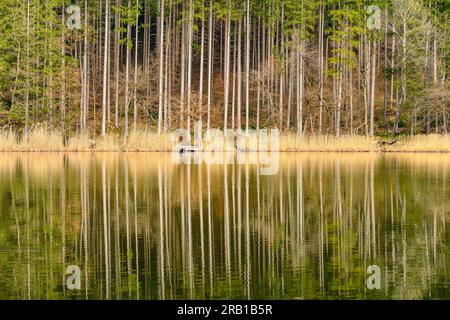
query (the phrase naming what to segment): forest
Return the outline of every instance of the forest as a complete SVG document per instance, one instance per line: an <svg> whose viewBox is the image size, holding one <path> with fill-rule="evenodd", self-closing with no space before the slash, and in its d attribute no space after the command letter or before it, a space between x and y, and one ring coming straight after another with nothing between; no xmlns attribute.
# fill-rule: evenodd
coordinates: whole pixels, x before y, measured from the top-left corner
<svg viewBox="0 0 450 320"><path fill-rule="evenodd" d="M92 138L113 135L125 138L139 130L149 130L157 136L181 128L193 130L195 122L200 121L204 129L216 128L224 130L273 128L298 136L327 136L357 135L369 137L426 134L447 134L450 109L449 65L450 61L450 4L448 0L137 0L89 0L79 1L57 0L0 0L0 128L25 136L36 127L44 127L53 132L59 132L65 138L84 135Z"/></svg>

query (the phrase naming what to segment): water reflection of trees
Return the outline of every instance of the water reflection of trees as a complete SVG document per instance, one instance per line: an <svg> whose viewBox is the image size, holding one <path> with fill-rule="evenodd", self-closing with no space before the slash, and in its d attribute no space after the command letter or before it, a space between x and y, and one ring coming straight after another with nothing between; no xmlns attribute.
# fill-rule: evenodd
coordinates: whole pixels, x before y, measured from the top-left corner
<svg viewBox="0 0 450 320"><path fill-rule="evenodd" d="M446 261L449 255L448 214L450 206L448 182L449 161L445 155L403 155L333 154L281 155L280 172L274 176L259 176L257 165L173 165L169 155L128 154L120 155L85 154L12 154L0 156L0 261L2 298L57 298L144 299L205 298L426 298L448 297L449 290ZM66 266L80 265L82 272L82 291L68 291L63 284ZM380 265L382 272L382 291L372 291L365 287L366 269L371 264Z"/></svg>

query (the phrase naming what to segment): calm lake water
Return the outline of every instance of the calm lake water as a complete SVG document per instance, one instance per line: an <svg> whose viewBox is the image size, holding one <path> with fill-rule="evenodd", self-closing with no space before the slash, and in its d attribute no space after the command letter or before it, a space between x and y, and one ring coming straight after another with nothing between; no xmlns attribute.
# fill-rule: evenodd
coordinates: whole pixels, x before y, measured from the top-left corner
<svg viewBox="0 0 450 320"><path fill-rule="evenodd" d="M278 171L273 175L260 175L260 166L249 160L240 164L219 165L173 164L170 154L0 154L0 299L353 299L450 299L450 154L280 154ZM370 290L366 284L369 265L379 265L381 289ZM68 290L67 282L74 284L78 273L80 290Z"/></svg>

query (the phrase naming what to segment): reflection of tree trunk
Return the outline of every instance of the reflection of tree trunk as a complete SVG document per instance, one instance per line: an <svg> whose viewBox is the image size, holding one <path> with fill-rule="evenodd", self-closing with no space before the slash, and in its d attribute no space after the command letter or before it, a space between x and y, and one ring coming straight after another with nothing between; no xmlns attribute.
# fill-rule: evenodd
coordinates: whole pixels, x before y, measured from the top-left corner
<svg viewBox="0 0 450 320"><path fill-rule="evenodd" d="M89 224L89 197L87 181L87 170L86 166L82 166L80 175L81 185L81 204L82 216L83 238L84 260L85 282L85 297L87 300L89 289L88 291L89 286L88 279L88 263L89 261L88 256L88 252L89 244L88 246Z"/></svg>
<svg viewBox="0 0 450 320"><path fill-rule="evenodd" d="M250 248L250 211L249 194L250 190L249 185L249 164L247 163L245 168L246 180L246 225L245 233L246 235L246 255L247 259L246 264L247 268L246 272L247 294L247 299L251 299L250 291L251 275L251 260L250 253L251 255Z"/></svg>
<svg viewBox="0 0 450 320"><path fill-rule="evenodd" d="M324 280L324 214L323 191L323 175L322 168L323 164L319 162L319 200L320 204L319 217L319 255L319 273L320 289L322 294L323 294L325 278Z"/></svg>
<svg viewBox="0 0 450 320"><path fill-rule="evenodd" d="M103 212L103 227L104 245L105 273L106 297L106 299L109 299L110 293L109 265L109 252L108 229L108 215L107 192L106 159L104 158L102 161L102 190Z"/></svg>
<svg viewBox="0 0 450 320"><path fill-rule="evenodd" d="M336 159L335 164L336 182L336 192L337 200L336 198L337 204L337 210L339 221L339 222L342 226L342 220L343 216L342 211L342 207L341 188L341 170L340 161Z"/></svg>
<svg viewBox="0 0 450 320"><path fill-rule="evenodd" d="M160 287L160 298L165 300L165 276L164 253L164 230L163 215L164 211L163 204L163 191L162 174L162 170L161 165L162 164L158 163L158 179L159 201L159 258L159 262L158 266L160 270L159 289Z"/></svg>
<svg viewBox="0 0 450 320"><path fill-rule="evenodd" d="M163 76L164 66L164 4L164 0L160 0L159 7L160 12L159 21L159 48L158 52L159 56L159 95L158 118L158 134L161 134L163 125L163 94L164 74Z"/></svg>
<svg viewBox="0 0 450 320"><path fill-rule="evenodd" d="M238 256L238 271L241 275L242 271L242 248L241 244L242 232L242 177L242 169L240 164L238 164L237 169L238 170L237 175L238 176L237 181L237 230L238 230L237 234L238 240L237 238Z"/></svg>
<svg viewBox="0 0 450 320"><path fill-rule="evenodd" d="M213 220L212 211L211 186L211 180L210 165L208 165L207 168L207 182L208 204L208 235L209 251L208 255L209 255L209 270L210 292L210 298L214 298L213 285L213 263L214 265L213 256L213 233L212 235L213 229L213 223L212 218Z"/></svg>
<svg viewBox="0 0 450 320"><path fill-rule="evenodd" d="M232 197L232 209L231 207L232 213L232 229L236 231L236 222L237 224L236 213L237 209L236 208L236 193L237 195L236 188L236 174L235 170L237 166L232 166L231 179L231 187L232 193L231 191ZM233 257L237 262L237 232L234 232L232 241L233 243Z"/></svg>
<svg viewBox="0 0 450 320"><path fill-rule="evenodd" d="M407 251L406 230L406 199L404 199L402 207L401 220L402 243L402 255L403 275L403 284L405 288L407 283L408 282L407 275Z"/></svg>
<svg viewBox="0 0 450 320"><path fill-rule="evenodd" d="M260 169L258 164L256 167L256 181L257 203L257 226L258 230L261 230L263 216L263 212L261 204L261 199L260 174L259 176ZM257 262L259 263L256 263L258 270L258 275L260 275L261 265L261 232L257 232L259 233L256 235L258 244L257 251Z"/></svg>
<svg viewBox="0 0 450 320"><path fill-rule="evenodd" d="M26 221L27 221L26 228L27 257L27 297L29 301L31 298L31 262L30 245L31 241L30 236L31 231L30 208L29 181L29 161L27 158L24 169L25 199ZM63 284L65 279L65 259L66 255L65 248L66 223L65 198L65 177L63 172L61 183L61 203L62 225L62 242L61 246L62 250L61 255L62 259L63 277ZM65 296L65 285L63 285L63 291Z"/></svg>
<svg viewBox="0 0 450 320"><path fill-rule="evenodd" d="M171 185L172 177L168 173L167 162L163 168L163 186L164 208L164 215L165 219L164 223L165 225L164 230L164 234L167 235L169 234L169 230L173 230L171 212L173 212L171 205L172 201L169 201L169 190L171 190ZM166 236L164 246L165 244L165 256L166 266L167 270L172 270L171 258L174 251L170 249L170 244L171 240L170 237ZM169 299L172 299L172 285L173 287L172 279L172 275L169 271L167 282L168 281L170 293Z"/></svg>
<svg viewBox="0 0 450 320"><path fill-rule="evenodd" d="M390 224L391 230L391 241L394 245L395 241L394 222L394 197L392 188L391 186L390 194L390 198L391 216L391 226ZM393 245L391 254L392 264L394 267L396 264L396 247L397 246Z"/></svg>
<svg viewBox="0 0 450 320"><path fill-rule="evenodd" d="M118 164L115 173L115 211L115 225L116 223L115 230L115 264L116 268L115 272L116 280L116 286L121 288L121 259L120 236L120 218L119 214L120 210L119 201L119 176L120 164ZM121 294L120 290L116 290L116 299L121 299Z"/></svg>
<svg viewBox="0 0 450 320"><path fill-rule="evenodd" d="M230 241L229 218L229 207L228 184L228 176L227 167L225 164L224 169L224 240L225 258L225 262L226 272L229 288L231 291L231 271L230 250Z"/></svg>
<svg viewBox="0 0 450 320"><path fill-rule="evenodd" d="M436 264L437 246L437 212L438 211L434 210L433 219L433 254L434 264Z"/></svg>
<svg viewBox="0 0 450 320"><path fill-rule="evenodd" d="M364 218L364 263L366 263L367 255L366 253L370 253L371 243L371 232L370 223L371 219L370 210L370 189L369 185L370 183L369 178L370 180L369 173L369 166L367 161L365 165L364 180L364 212L363 210Z"/></svg>
<svg viewBox="0 0 450 320"><path fill-rule="evenodd" d="M130 284L132 270L131 269L131 253L130 235L129 216L129 200L130 202L129 195L129 165L128 158L124 157L124 167L125 189L125 207L126 229L126 241L127 263L128 285L128 293L130 300L131 298L131 282Z"/></svg>
<svg viewBox="0 0 450 320"><path fill-rule="evenodd" d="M372 233L373 255L374 258L376 255L376 231L375 210L375 196L374 175L374 159L370 159L370 207L371 217Z"/></svg>
<svg viewBox="0 0 450 320"><path fill-rule="evenodd" d="M405 21L403 24L402 46L402 50L401 75L400 74L401 81L401 92L399 101L397 103L397 107L394 127L393 129L392 136L395 136L398 132L400 114L402 105L406 99L406 73L407 51L407 26Z"/></svg>
<svg viewBox="0 0 450 320"><path fill-rule="evenodd" d="M281 170L280 171L278 175L279 179L278 188L279 186L279 207L280 223L283 224L284 224L285 220L284 212L283 199L283 183L282 178L283 178Z"/></svg>
<svg viewBox="0 0 450 320"><path fill-rule="evenodd" d="M198 167L198 194L199 208L200 230L200 238L201 260L201 273L203 288L204 290L205 280L205 276L204 278L205 270L205 257L204 230L204 226L203 209L202 176L202 167L200 164Z"/></svg>
<svg viewBox="0 0 450 320"><path fill-rule="evenodd" d="M297 162L297 211L298 231L297 229L298 237L298 242L299 244L303 244L304 240L304 209L303 182L303 164L301 160Z"/></svg>
<svg viewBox="0 0 450 320"><path fill-rule="evenodd" d="M188 235L187 234L188 243L188 250L187 254L188 262L188 270L189 282L190 296L192 300L194 297L194 281L193 259L192 240L193 242L192 235L192 220L191 197L191 166L187 164L186 168L187 174L187 229Z"/></svg>
<svg viewBox="0 0 450 320"><path fill-rule="evenodd" d="M135 253L136 275L136 290L137 294L136 299L139 300L139 257L138 236L138 220L137 199L138 188L137 181L137 172L136 163L134 163L133 181L134 209L134 221L135 243Z"/></svg>
<svg viewBox="0 0 450 320"><path fill-rule="evenodd" d="M293 228L297 227L298 229L298 221L295 221L294 212L296 210L294 207L292 193L291 179L287 178L287 207L288 205L287 213L288 217L287 219L289 223L287 223L286 229L289 233L289 235L293 235L294 237L298 236L295 229ZM287 177L291 177L292 174L291 169L291 163L290 161L287 165ZM298 243L298 237L296 242L292 241L291 248L295 246L296 248ZM294 263L297 261L295 260L292 262Z"/></svg>
<svg viewBox="0 0 450 320"><path fill-rule="evenodd" d="M181 268L185 273L185 266L186 248L185 243L186 235L186 231L185 224L186 226L185 217L185 197L184 193L186 186L185 187L184 176L184 168L181 167L179 170L180 180L179 186L180 200L180 212L181 220L180 218L181 230L181 257L182 255L181 264Z"/></svg>

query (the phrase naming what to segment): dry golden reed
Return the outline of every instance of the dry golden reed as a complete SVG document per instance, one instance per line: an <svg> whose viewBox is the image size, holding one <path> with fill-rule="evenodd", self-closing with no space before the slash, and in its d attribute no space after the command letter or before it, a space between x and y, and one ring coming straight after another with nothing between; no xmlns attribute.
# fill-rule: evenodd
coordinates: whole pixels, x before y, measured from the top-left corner
<svg viewBox="0 0 450 320"><path fill-rule="evenodd" d="M42 126L38 126L30 129L27 135L23 135L16 149L16 150L20 151L41 152L53 152L65 150L64 142L62 133L58 131L52 130Z"/></svg>
<svg viewBox="0 0 450 320"><path fill-rule="evenodd" d="M9 130L4 130L0 131L0 152L3 151L15 151L18 147L17 141L17 137L15 133Z"/></svg>
<svg viewBox="0 0 450 320"><path fill-rule="evenodd" d="M450 152L450 135L443 135L431 134L429 135L421 135L413 136L403 140L401 140L389 147L386 151L399 152Z"/></svg>
<svg viewBox="0 0 450 320"><path fill-rule="evenodd" d="M450 152L450 135L420 135L400 139L391 144L382 143L379 138L353 135L347 135L339 137L329 136L298 136L294 134L282 134L279 141L279 145L274 148L265 146L264 143L259 144L257 134L242 135L240 143L229 141L223 146L225 141L221 139L216 141L205 139L199 150L205 151L210 150L235 151L235 150L252 152L259 151L300 152L420 152ZM158 134L150 130L141 130L131 131L126 139L117 134L107 134L94 139L85 134L70 137L65 144L62 133L39 125L30 129L28 136L19 137L15 132L8 130L0 130L0 152L93 152L172 152L177 140L169 133Z"/></svg>
<svg viewBox="0 0 450 320"><path fill-rule="evenodd" d="M369 152L378 150L378 142L376 138L373 138L362 136L351 135L338 137L323 135L325 136L299 136L292 134L282 135L280 141L280 151L285 152Z"/></svg>

